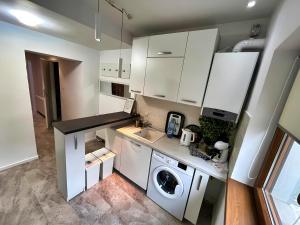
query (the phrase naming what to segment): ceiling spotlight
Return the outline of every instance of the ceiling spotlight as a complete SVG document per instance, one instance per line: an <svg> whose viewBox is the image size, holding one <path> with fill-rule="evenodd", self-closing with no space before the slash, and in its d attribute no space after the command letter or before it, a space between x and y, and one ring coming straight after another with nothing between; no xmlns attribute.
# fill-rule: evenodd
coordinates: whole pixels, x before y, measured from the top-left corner
<svg viewBox="0 0 300 225"><path fill-rule="evenodd" d="M251 8L255 6L256 5L256 1L252 0L250 0L247 5L247 8Z"/></svg>
<svg viewBox="0 0 300 225"><path fill-rule="evenodd" d="M17 18L19 22L24 24L28 26L35 27L42 23L43 21L38 17L28 12L20 10L11 10L10 13Z"/></svg>

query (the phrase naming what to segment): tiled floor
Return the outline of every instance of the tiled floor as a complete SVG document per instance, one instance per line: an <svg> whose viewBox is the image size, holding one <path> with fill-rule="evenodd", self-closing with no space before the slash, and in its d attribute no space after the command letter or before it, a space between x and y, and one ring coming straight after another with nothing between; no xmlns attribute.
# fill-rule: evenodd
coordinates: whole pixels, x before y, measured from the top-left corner
<svg viewBox="0 0 300 225"><path fill-rule="evenodd" d="M36 137L39 159L26 164L9 169L0 173L0 225L62 225L81 225L92 225L101 224L114 225L169 224L190 224L187 222L181 222L176 219L167 213L145 196L145 193L123 177L116 173L75 198L68 203L63 199L61 194L57 191L54 151L53 131L45 128L43 117L35 116L35 123ZM204 225L209 224L209 210L204 209L199 224Z"/></svg>

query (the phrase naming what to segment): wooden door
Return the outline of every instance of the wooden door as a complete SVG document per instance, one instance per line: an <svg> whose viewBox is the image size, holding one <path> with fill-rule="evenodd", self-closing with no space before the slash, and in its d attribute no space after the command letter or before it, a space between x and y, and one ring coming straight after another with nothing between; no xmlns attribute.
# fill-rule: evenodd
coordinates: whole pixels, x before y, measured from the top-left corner
<svg viewBox="0 0 300 225"><path fill-rule="evenodd" d="M43 85L44 104L45 110L45 114L46 124L47 128L53 127L52 126L53 117L52 114L51 93L51 89L50 70L50 62L45 60L41 60L42 75Z"/></svg>

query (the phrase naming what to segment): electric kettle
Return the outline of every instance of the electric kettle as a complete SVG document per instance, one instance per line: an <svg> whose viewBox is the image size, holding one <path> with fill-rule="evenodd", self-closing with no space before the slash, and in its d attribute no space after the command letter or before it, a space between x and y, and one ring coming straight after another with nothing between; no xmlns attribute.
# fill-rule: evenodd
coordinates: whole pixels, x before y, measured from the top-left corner
<svg viewBox="0 0 300 225"><path fill-rule="evenodd" d="M195 140L195 133L194 133L190 130L186 128L184 128L183 130L182 128L182 133L180 141L180 144L185 146L189 146L191 142L194 142Z"/></svg>

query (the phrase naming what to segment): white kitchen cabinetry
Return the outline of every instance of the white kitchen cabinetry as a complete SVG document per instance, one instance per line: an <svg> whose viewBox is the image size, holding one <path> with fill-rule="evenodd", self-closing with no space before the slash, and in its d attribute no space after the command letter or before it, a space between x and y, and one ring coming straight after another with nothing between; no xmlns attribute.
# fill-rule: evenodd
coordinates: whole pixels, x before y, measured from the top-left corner
<svg viewBox="0 0 300 225"><path fill-rule="evenodd" d="M183 62L183 58L148 58L147 61L146 77L145 80L144 95L147 96L167 100L172 101L176 101L177 97L180 80Z"/></svg>
<svg viewBox="0 0 300 225"><path fill-rule="evenodd" d="M119 75L119 71L118 64L114 63L102 63L100 64L101 72L101 76L109 77L113 77L117 78Z"/></svg>
<svg viewBox="0 0 300 225"><path fill-rule="evenodd" d="M121 163L120 172L145 190L146 190L147 186L148 177L151 158L152 150L151 148L143 145L131 140L124 138L122 142L121 161Z"/></svg>
<svg viewBox="0 0 300 225"><path fill-rule="evenodd" d="M65 135L55 128L54 131L55 138L56 160L57 171L58 187L61 192L66 200L68 201L77 195L85 190L85 147L84 132L73 133Z"/></svg>
<svg viewBox="0 0 300 225"><path fill-rule="evenodd" d="M193 181L186 209L184 217L188 220L194 224L196 224L198 219L198 217L201 207L205 192L209 178L209 175L206 174L198 170L196 170L193 180Z"/></svg>
<svg viewBox="0 0 300 225"><path fill-rule="evenodd" d="M150 36L149 42L148 57L184 57L185 53L186 44L187 40L188 32L182 32L178 33L166 34Z"/></svg>
<svg viewBox="0 0 300 225"><path fill-rule="evenodd" d="M148 43L149 37L144 37L140 38L137 38L133 40L132 51L131 72L130 77L130 92L143 95L144 83L146 68L146 61L147 57Z"/></svg>
<svg viewBox="0 0 300 225"><path fill-rule="evenodd" d="M217 44L218 36L218 29L210 29L208 30L202 30L189 32L184 62L181 79L177 102L201 107L204 95L208 77L211 64L214 52Z"/></svg>
<svg viewBox="0 0 300 225"><path fill-rule="evenodd" d="M122 144L123 138L117 135L115 130L111 129L112 128L109 128L105 129L106 138L105 139L105 147L117 155L115 156L114 161L114 168L119 171L120 171L121 164L121 160Z"/></svg>

